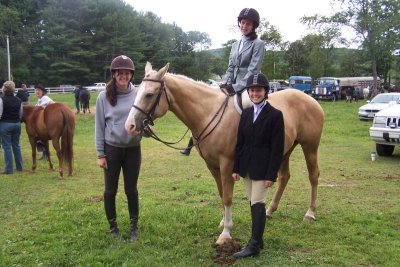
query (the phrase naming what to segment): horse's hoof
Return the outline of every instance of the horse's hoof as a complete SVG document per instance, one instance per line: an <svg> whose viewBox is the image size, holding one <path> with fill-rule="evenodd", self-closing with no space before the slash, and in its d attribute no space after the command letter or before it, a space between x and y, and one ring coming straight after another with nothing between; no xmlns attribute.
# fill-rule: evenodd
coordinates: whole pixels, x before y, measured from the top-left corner
<svg viewBox="0 0 400 267"><path fill-rule="evenodd" d="M220 245L225 244L225 243L230 241L231 240L233 239L230 237L225 236L223 237L220 236L216 242L215 243L216 245Z"/></svg>
<svg viewBox="0 0 400 267"><path fill-rule="evenodd" d="M309 222L310 223L315 221L315 216L311 215L305 215L303 219L303 221Z"/></svg>
<svg viewBox="0 0 400 267"><path fill-rule="evenodd" d="M266 216L267 220L268 220L272 219L272 212L271 212L268 210L266 210Z"/></svg>

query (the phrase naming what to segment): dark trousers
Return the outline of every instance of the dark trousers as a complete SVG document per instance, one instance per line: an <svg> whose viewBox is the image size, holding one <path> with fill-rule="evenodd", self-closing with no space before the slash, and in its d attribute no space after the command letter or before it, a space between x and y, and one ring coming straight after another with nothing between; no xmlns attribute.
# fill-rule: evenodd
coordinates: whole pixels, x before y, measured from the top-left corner
<svg viewBox="0 0 400 267"><path fill-rule="evenodd" d="M80 102L79 97L77 100L75 97L75 103L76 109L79 114L80 111Z"/></svg>
<svg viewBox="0 0 400 267"><path fill-rule="evenodd" d="M122 169L124 180L124 186L125 194L127 195L130 218L136 217L137 219L139 213L138 192L137 185L141 162L141 146L125 148L116 147L105 144L105 152L107 159L107 163L108 169L104 169L105 188L104 195L104 202L106 214L108 220L116 219L115 197L118 189L118 183L121 170Z"/></svg>

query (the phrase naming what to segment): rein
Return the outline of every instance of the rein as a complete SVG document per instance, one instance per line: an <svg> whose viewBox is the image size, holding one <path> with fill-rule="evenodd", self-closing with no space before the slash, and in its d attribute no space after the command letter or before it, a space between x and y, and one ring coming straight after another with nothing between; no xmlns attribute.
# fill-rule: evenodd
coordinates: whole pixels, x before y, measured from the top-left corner
<svg viewBox="0 0 400 267"><path fill-rule="evenodd" d="M181 150L187 148L191 148L197 146L205 140L214 130L219 124L222 119L224 113L225 113L230 95L227 95L224 101L219 108L216 113L201 132L198 137L193 137L197 142L191 146L183 148L179 148L172 145L174 145L182 141L183 137L184 138L190 129L188 128L182 137L178 141L174 142L168 142L163 140L158 136L154 132L148 124L154 126L154 122L153 117L155 110L160 101L162 93L164 90L167 101L169 109L171 104L166 91L164 81L162 80L146 79L146 78L141 81L147 81L156 82L160 83L161 87L156 99L156 100L148 112L133 104L132 106L141 112L146 116L146 119L143 121L142 132L144 132L150 137L157 141L162 143L169 147L177 150ZM205 134L206 131L217 118L221 112L221 115L215 125L210 130L210 131Z"/></svg>

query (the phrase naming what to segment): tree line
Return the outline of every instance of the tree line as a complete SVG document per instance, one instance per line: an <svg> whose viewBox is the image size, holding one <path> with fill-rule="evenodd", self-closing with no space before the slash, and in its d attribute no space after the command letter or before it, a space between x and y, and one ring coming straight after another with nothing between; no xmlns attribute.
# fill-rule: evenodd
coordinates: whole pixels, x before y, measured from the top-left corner
<svg viewBox="0 0 400 267"><path fill-rule="evenodd" d="M177 24L162 23L161 18L151 12L139 12L122 0L0 0L0 44L1 48L0 65L0 79L7 79L7 60L5 37L9 35L12 77L15 82L32 84L40 82L48 86L57 86L61 84L80 84L85 85L109 79L109 64L116 55L125 54L134 59L136 70L134 83L139 83L144 74L144 64L148 61L158 68L170 62L170 72L182 74L197 80L205 80L215 75L222 76L226 71L230 49L235 40L227 40L221 49L210 50L211 41L207 33L195 31L184 32ZM400 18L397 14L400 10L398 0L334 0L347 6L330 17L312 16L303 18L302 22L307 24L314 32L292 43L285 42L277 27L270 24L264 17L258 30L259 37L265 41L267 51L262 70L269 78L286 80L290 75L307 75L317 78L323 76L369 76L376 75L389 82L389 78L400 80L399 69L399 59L391 54L399 45ZM352 27L358 33L360 49L348 49L349 41L342 38L340 32L342 26Z"/></svg>

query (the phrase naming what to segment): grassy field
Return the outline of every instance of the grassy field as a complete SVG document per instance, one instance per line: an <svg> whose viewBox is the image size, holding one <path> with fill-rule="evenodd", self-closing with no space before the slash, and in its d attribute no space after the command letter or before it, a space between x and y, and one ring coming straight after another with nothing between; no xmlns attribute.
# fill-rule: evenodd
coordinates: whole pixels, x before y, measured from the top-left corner
<svg viewBox="0 0 400 267"><path fill-rule="evenodd" d="M214 266L212 259L215 249L211 246L221 231L218 227L222 211L215 184L203 161L196 150L188 157L151 139L144 139L142 143L143 162L139 182L140 205L139 240L133 244L113 240L107 233L108 228L102 203L103 181L102 171L97 167L94 145L94 116L79 114L77 120L74 143L74 176L61 180L57 179L57 172L51 172L46 162L39 162L36 173L31 173L30 148L24 128L21 138L24 164L23 174L0 175L0 211L1 215L0 254L0 266ZM312 225L301 221L308 207L310 188L305 164L300 147L296 149L291 158L291 179L273 219L267 222L265 233L265 248L259 257L235 261L235 266L400 266L400 149L396 148L393 156L387 158L379 157L375 162L371 162L370 153L376 149L367 132L372 122L358 121L357 110L364 102L347 104L343 102L321 102L326 115L324 130L320 148L320 180L317 204L317 219ZM250 214L242 183L236 183L233 210L234 228L231 234L244 245L250 235ZM171 141L178 140L187 128L170 113L156 123L156 132L164 139ZM117 202L118 221L123 235L128 238L129 228L127 205L121 181ZM55 100L74 106L73 94L49 95ZM2 151L0 157L0 170L5 166ZM270 201L276 186L267 194ZM92 106L97 95L92 95ZM186 145L188 136L180 145ZM31 101L36 102L33 95Z"/></svg>

